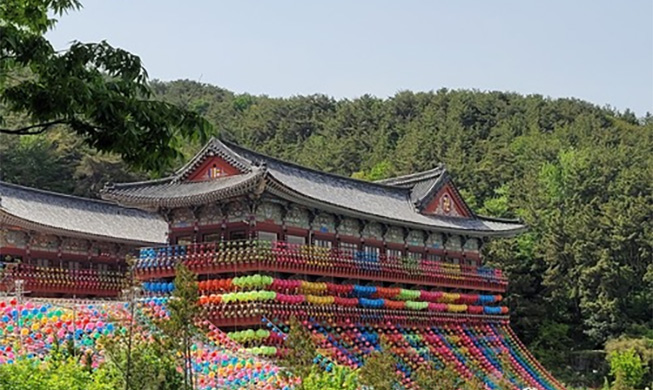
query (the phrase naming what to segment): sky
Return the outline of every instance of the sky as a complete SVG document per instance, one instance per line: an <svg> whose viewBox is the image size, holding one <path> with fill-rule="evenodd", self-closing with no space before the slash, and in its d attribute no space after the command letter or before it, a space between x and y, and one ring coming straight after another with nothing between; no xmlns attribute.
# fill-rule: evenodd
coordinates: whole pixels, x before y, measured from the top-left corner
<svg viewBox="0 0 653 390"><path fill-rule="evenodd" d="M82 0L84 9L60 17L56 28L47 35L58 49L66 48L71 41L91 42L105 40L140 56L151 78L164 80L189 79L219 86L238 93L263 94L276 97L321 93L340 98L353 98L366 94L387 98L402 90L427 91L443 88L510 91L554 97L572 97L621 110L629 109L640 116L653 111L653 0L606 1L602 0L495 1L361 0L296 1L140 0Z"/></svg>

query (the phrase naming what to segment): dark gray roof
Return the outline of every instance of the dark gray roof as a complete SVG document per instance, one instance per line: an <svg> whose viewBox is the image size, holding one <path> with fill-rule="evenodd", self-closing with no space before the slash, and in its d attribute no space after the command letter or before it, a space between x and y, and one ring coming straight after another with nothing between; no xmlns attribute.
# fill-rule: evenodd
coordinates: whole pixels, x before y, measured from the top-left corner
<svg viewBox="0 0 653 390"><path fill-rule="evenodd" d="M8 183L0 182L0 222L17 225L36 230L46 230L57 234L88 237L101 240L129 242L135 244L165 243L168 228L167 224L159 215L141 210L123 207L112 203L50 192Z"/></svg>
<svg viewBox="0 0 653 390"><path fill-rule="evenodd" d="M445 184L451 182L451 177L443 164L439 164L436 168L421 172L375 181L378 183L410 189L410 196L411 200L417 209L421 212L427 206ZM462 198L456 187L452 186L453 191L468 215L474 215L473 211L469 208Z"/></svg>
<svg viewBox="0 0 653 390"><path fill-rule="evenodd" d="M254 166L250 172L203 181L192 182L182 181L176 176L154 181L122 184L111 184L105 187L101 193L104 199L119 201L124 204L141 206L168 207L166 208L205 204L217 199L225 197L232 193L239 193L252 187L262 176L264 171Z"/></svg>
<svg viewBox="0 0 653 390"><path fill-rule="evenodd" d="M426 182L437 179L441 176L445 169L443 164L438 164L438 166L432 169L415 173L399 176L394 177L375 181L377 183L384 184L401 187L410 188L414 186L419 183Z"/></svg>
<svg viewBox="0 0 653 390"><path fill-rule="evenodd" d="M376 183L399 187L410 189L410 193L411 201L415 204L419 204L432 195L439 189L441 184L446 180L446 170L443 164L439 164L436 168L421 172L376 181Z"/></svg>
<svg viewBox="0 0 653 390"><path fill-rule="evenodd" d="M144 207L171 205L203 204L208 200L216 200L230 190L230 195L253 189L264 178L268 189L284 195L314 203L315 207L332 208L362 217L428 228L481 233L513 234L525 229L524 225L516 221L498 221L475 216L471 218L455 218L420 214L418 203L433 191L447 173L443 166L428 171L375 183L322 172L270 157L225 141L212 139L189 164L170 178L154 181L131 184L119 184L107 186L103 191L103 197L132 205ZM183 182L194 168L211 155L218 155L235 164L244 173L202 182Z"/></svg>
<svg viewBox="0 0 653 390"><path fill-rule="evenodd" d="M525 229L524 225L516 221L498 221L475 216L471 218L461 218L427 215L419 213L412 199L411 193L414 189L382 183L373 183L322 172L272 158L228 142L224 142L225 146L238 155L258 165L265 165L269 175L287 189L297 194L337 207L389 220L443 229L486 232L518 232ZM433 169L428 175L439 177Z"/></svg>

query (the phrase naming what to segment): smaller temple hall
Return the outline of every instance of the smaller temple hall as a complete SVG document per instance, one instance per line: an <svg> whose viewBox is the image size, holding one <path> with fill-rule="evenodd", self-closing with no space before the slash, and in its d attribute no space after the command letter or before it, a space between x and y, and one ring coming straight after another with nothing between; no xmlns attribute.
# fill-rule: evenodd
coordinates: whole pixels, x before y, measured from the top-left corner
<svg viewBox="0 0 653 390"><path fill-rule="evenodd" d="M167 223L157 215L133 208L127 208L108 202L66 195L0 182L0 288L5 294L14 292L16 280L23 280L23 293L32 296L46 297L87 298L93 297L116 298L124 287L127 270L125 259L127 254L138 254L137 248L166 243Z"/></svg>

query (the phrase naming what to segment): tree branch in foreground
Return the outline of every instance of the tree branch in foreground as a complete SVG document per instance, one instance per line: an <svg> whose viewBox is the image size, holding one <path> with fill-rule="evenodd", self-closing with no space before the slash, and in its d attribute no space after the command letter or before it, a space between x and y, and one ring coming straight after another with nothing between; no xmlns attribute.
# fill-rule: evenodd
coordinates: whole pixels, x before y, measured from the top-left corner
<svg viewBox="0 0 653 390"><path fill-rule="evenodd" d="M56 120L54 121L46 122L23 127L15 129L8 129L0 128L0 133L4 134L15 135L34 135L43 133L53 126L61 124L68 124L71 122L67 120Z"/></svg>

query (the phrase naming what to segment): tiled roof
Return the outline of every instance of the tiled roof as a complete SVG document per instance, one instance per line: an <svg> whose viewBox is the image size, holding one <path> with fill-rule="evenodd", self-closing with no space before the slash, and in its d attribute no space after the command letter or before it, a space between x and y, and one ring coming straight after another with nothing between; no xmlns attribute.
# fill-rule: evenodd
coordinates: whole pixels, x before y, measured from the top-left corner
<svg viewBox="0 0 653 390"><path fill-rule="evenodd" d="M112 184L106 186L101 193L106 200L115 200L123 204L144 207L178 207L205 204L218 199L223 198L230 194L235 194L236 189L241 192L253 187L265 172L255 166L250 172L218 178L212 180L191 182L178 180L176 176L170 177L165 179L147 182Z"/></svg>
<svg viewBox="0 0 653 390"><path fill-rule="evenodd" d="M417 204L432 192L446 173L443 165L428 171L375 183L322 172L270 157L225 141L214 139L188 164L174 176L162 180L132 184L118 184L106 187L103 191L103 197L127 204L143 207L162 206L176 200L177 204L201 204L206 201L208 194L213 194L211 200L217 200L222 192L238 188L238 194L245 189L250 190L262 181L265 174L267 188L280 194L308 200L317 207L335 208L345 213L402 224L460 232L472 232L509 235L517 233L525 229L524 225L516 221L498 221L475 216L471 218L455 218L420 214ZM183 182L190 173L190 168L197 166L206 158L208 153L236 162L244 173L203 182ZM244 164L249 164L248 169L243 169Z"/></svg>
<svg viewBox="0 0 653 390"><path fill-rule="evenodd" d="M321 172L266 156L225 141L225 146L238 155L258 165L264 164L270 177L277 180L281 186L297 194L343 209L353 211L388 220L456 231L474 231L490 233L516 233L525 229L524 225L516 221L502 221L487 219L482 217L468 218L461 218L425 215L418 213L411 195L414 189L382 183L373 183ZM431 175L431 180L438 176L436 170L432 170L427 176Z"/></svg>
<svg viewBox="0 0 653 390"><path fill-rule="evenodd" d="M444 164L439 164L438 166L432 169L420 172L399 176L394 177L375 181L377 183L409 188L419 183L432 180L437 179L441 176L444 171Z"/></svg>
<svg viewBox="0 0 653 390"><path fill-rule="evenodd" d="M102 240L126 242L136 244L165 243L168 228L167 224L159 215L141 210L123 207L112 203L50 192L3 182L0 182L0 222L17 225L36 230L46 230L57 234L87 237Z"/></svg>
<svg viewBox="0 0 653 390"><path fill-rule="evenodd" d="M445 180L446 174L446 170L443 164L439 164L436 168L429 170L412 174L395 177L376 181L376 183L399 187L410 189L410 194L411 200L414 204L418 204L427 198L439 189L439 184Z"/></svg>

